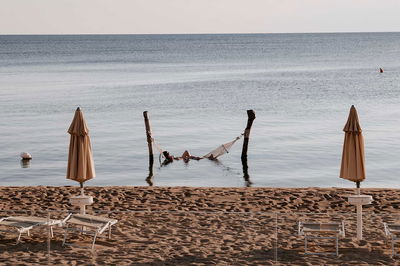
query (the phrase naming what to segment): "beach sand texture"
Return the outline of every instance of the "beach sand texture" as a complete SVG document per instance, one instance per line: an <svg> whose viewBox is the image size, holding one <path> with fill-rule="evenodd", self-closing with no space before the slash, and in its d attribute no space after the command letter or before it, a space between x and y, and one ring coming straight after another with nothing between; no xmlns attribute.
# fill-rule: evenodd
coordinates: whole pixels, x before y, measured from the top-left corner
<svg viewBox="0 0 400 266"><path fill-rule="evenodd" d="M112 264L117 265L131 264L136 265L208 265L212 264L225 265L313 265L330 264L353 265L383 265L394 264L398 261L390 257L390 245L385 241L383 222L396 221L400 216L399 190L391 189L362 189L362 193L374 196L374 202L364 208L364 241L357 242L355 228L356 223L355 208L347 203L347 195L354 193L355 189L326 188L216 188L165 187L86 187L85 193L94 197L94 204L88 208L88 213L94 213L118 219L119 223L114 227L111 240L98 238L94 253L90 249L90 236L72 235L68 239L74 246L62 247L63 232L62 228L56 228L50 247L50 257L48 257L46 234L38 230L33 230L31 236L23 235L22 243L15 245L16 235L8 234L0 236L0 264L60 264L75 265L79 264L94 265ZM75 210L69 203L69 197L79 193L79 187L0 187L0 208L2 216L21 214L39 215L44 217L49 209L52 218L65 217L69 210ZM298 220L309 221L345 221L347 236L339 241L339 257L329 256L304 255L304 238L297 235L297 224ZM311 246L314 251L334 250L324 245L311 242Z"/></svg>

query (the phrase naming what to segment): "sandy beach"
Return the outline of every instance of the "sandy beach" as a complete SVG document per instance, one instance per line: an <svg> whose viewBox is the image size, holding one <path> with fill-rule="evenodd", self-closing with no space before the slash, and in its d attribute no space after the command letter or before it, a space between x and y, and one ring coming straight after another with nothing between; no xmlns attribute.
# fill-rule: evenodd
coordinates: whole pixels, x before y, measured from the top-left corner
<svg viewBox="0 0 400 266"><path fill-rule="evenodd" d="M55 235L50 244L50 258L46 236L39 230L34 230L30 237L24 235L20 244L15 245L15 235L7 234L0 237L0 263L5 264L62 264L75 265L79 264L98 265L110 264L119 265L127 264L142 265L270 265L274 264L291 265L335 264L348 265L382 265L395 264L396 260L390 257L390 247L385 241L383 222L396 220L400 214L399 190L391 189L362 189L362 193L374 196L374 202L364 208L364 240L360 242L356 241L355 224L355 208L347 203L347 195L354 193L354 189L327 188L213 188L168 187L86 187L85 192L94 197L94 204L88 208L88 213L101 215L118 219L118 223L113 229L112 240L98 238L95 251L91 252L89 247L91 238L87 236L75 235L69 240L76 246L62 247L63 229L55 228ZM49 210L52 218L61 218L66 216L69 211L75 210L69 203L69 197L79 192L77 187L39 187L1 187L0 201L1 215L26 214L45 216ZM307 221L337 221L344 220L346 228L346 237L339 241L339 257L329 256L304 255L304 238L297 235L297 224L298 220ZM333 249L316 243L312 247L317 251Z"/></svg>

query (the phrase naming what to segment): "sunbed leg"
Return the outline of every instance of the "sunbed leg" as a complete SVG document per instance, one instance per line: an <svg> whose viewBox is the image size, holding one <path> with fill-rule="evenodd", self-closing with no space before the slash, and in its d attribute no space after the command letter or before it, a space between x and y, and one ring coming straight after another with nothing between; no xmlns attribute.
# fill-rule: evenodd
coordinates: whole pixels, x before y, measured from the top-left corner
<svg viewBox="0 0 400 266"><path fill-rule="evenodd" d="M92 246L92 250L94 250L95 243L97 235L97 231L94 235Z"/></svg>
<svg viewBox="0 0 400 266"><path fill-rule="evenodd" d="M17 245L20 241L20 240L22 232L19 232L19 233L16 243ZM28 230L28 232L29 232L29 231Z"/></svg>
<svg viewBox="0 0 400 266"><path fill-rule="evenodd" d="M30 236L30 230L27 230L27 235Z"/></svg>
<svg viewBox="0 0 400 266"><path fill-rule="evenodd" d="M52 239L54 237L53 230L53 226L50 226L50 233Z"/></svg>
<svg viewBox="0 0 400 266"><path fill-rule="evenodd" d="M394 243L395 242L393 238L391 240L392 253L392 257L393 257L397 254L395 254Z"/></svg>
<svg viewBox="0 0 400 266"><path fill-rule="evenodd" d="M336 250L336 256L339 256L338 249L338 237L337 235L335 240Z"/></svg>
<svg viewBox="0 0 400 266"><path fill-rule="evenodd" d="M111 239L111 224L109 227L109 231L108 238Z"/></svg>
<svg viewBox="0 0 400 266"><path fill-rule="evenodd" d="M305 254L309 253L308 252L308 249L307 236L305 236Z"/></svg>
<svg viewBox="0 0 400 266"><path fill-rule="evenodd" d="M64 237L62 245L63 247L65 245L68 231L68 224L65 229Z"/></svg>

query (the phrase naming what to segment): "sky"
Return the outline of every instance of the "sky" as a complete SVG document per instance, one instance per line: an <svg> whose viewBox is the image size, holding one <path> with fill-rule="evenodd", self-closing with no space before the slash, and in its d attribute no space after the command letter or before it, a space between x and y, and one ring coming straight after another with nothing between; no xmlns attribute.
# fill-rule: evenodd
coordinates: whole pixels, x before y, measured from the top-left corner
<svg viewBox="0 0 400 266"><path fill-rule="evenodd" d="M361 32L400 31L400 0L0 0L0 34L168 34L199 33L276 33L299 32Z"/></svg>

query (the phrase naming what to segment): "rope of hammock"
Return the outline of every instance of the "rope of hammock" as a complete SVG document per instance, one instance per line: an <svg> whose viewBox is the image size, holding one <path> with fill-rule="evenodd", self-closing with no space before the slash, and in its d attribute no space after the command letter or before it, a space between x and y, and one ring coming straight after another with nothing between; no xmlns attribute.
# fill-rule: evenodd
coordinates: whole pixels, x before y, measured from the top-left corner
<svg viewBox="0 0 400 266"><path fill-rule="evenodd" d="M160 154L162 154L164 150L159 146L161 145L157 145L159 144L154 140L156 139L152 138L152 142L155 148L157 149Z"/></svg>

